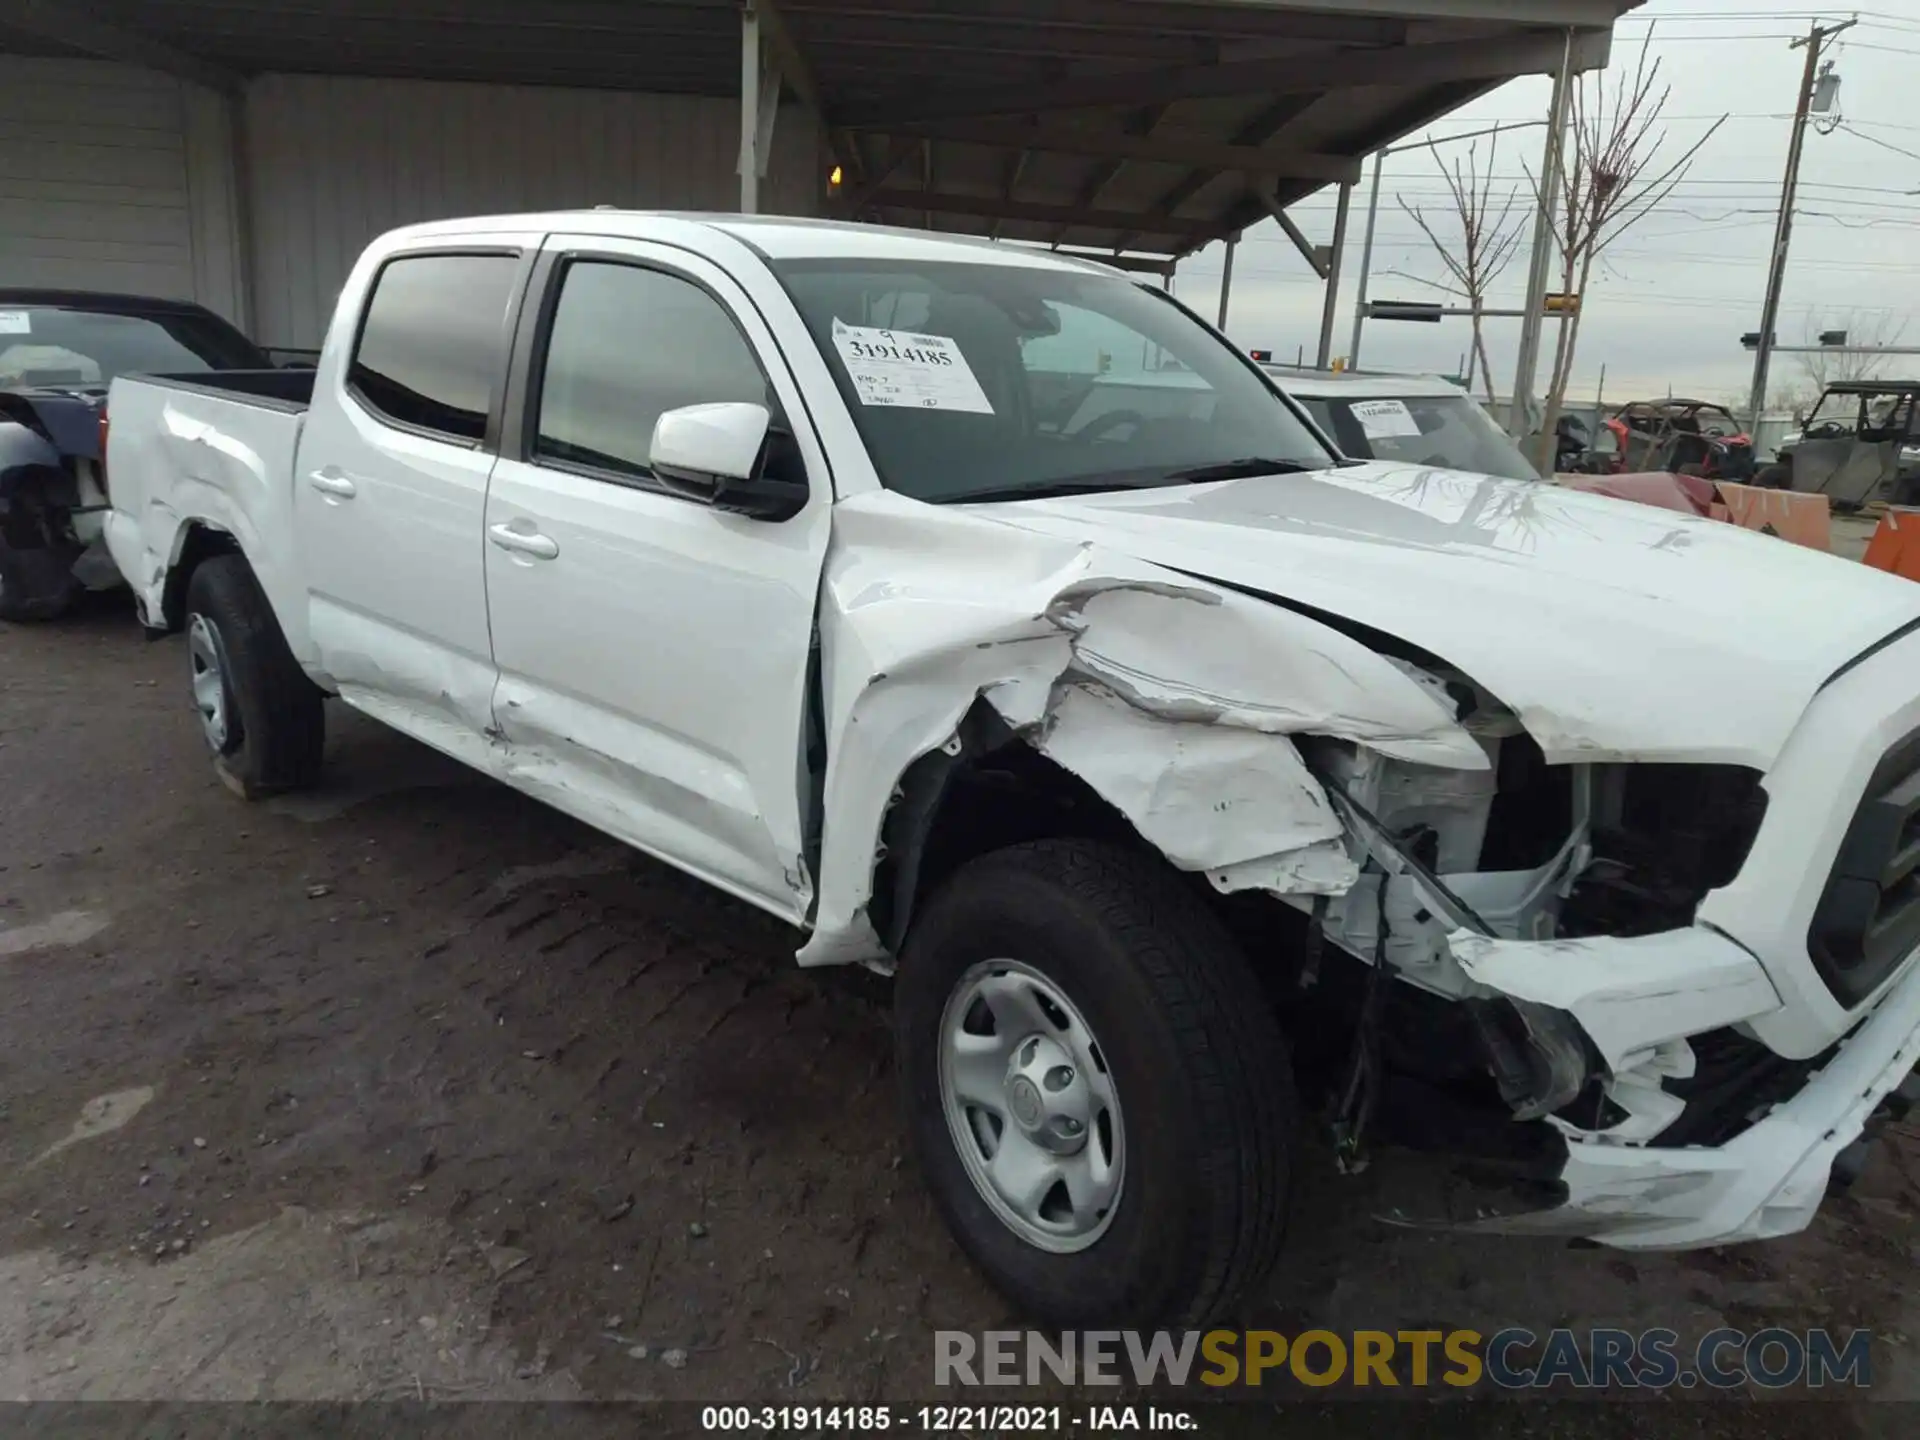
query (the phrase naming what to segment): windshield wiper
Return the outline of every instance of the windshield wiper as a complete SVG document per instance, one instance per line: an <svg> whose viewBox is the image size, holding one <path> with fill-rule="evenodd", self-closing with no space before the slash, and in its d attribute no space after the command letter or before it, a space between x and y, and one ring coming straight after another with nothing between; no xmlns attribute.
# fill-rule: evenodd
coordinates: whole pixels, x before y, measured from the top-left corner
<svg viewBox="0 0 1920 1440"><path fill-rule="evenodd" d="M940 497L941 503L965 504L1055 498L1102 493L1121 492L1150 487L1164 483L1158 476L1144 483L1111 478L1081 479L999 487Z"/></svg>
<svg viewBox="0 0 1920 1440"><path fill-rule="evenodd" d="M1169 472L1164 477L1169 482L1197 483L1272 475L1306 473L1333 466L1331 461L1325 466L1309 464L1298 460L1250 457Z"/></svg>

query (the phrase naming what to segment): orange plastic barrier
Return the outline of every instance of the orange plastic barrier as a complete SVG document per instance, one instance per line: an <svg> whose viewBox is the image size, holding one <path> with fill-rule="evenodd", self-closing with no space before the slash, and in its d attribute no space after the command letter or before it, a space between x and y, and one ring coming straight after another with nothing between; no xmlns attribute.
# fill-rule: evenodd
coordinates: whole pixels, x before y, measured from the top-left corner
<svg viewBox="0 0 1920 1440"><path fill-rule="evenodd" d="M1831 512L1827 496L1753 487L1724 481L1716 483L1720 501L1726 511L1725 518L1731 523L1823 551L1831 551Z"/></svg>
<svg viewBox="0 0 1920 1440"><path fill-rule="evenodd" d="M1862 563L1913 580L1920 580L1920 509L1890 507L1883 516L1869 543Z"/></svg>

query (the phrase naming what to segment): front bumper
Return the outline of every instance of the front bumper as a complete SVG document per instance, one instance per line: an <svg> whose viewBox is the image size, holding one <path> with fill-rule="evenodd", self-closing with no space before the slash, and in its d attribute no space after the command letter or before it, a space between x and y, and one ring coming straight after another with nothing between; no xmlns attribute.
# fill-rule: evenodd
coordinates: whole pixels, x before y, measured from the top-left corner
<svg viewBox="0 0 1920 1440"><path fill-rule="evenodd" d="M1488 1221L1483 1228L1514 1232L1578 1235L1625 1249L1685 1249L1786 1235L1806 1228L1824 1197L1836 1158L1858 1140L1877 1108L1912 1075L1920 1058L1920 967L1911 964L1827 1063L1798 1093L1732 1141L1712 1148L1665 1148L1622 1145L1587 1139L1571 1140L1562 1179L1568 1196L1559 1208Z"/></svg>

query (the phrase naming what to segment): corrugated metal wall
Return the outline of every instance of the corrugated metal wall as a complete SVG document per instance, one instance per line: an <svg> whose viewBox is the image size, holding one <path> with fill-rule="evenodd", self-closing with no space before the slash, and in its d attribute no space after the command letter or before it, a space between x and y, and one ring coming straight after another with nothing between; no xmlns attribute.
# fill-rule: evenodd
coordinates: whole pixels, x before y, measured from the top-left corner
<svg viewBox="0 0 1920 1440"><path fill-rule="evenodd" d="M734 210L737 203L738 105L731 100L611 92L272 74L256 81L248 92L245 166L251 207L255 335L271 346L316 346L323 336L337 292L366 241L395 225L450 216L610 204L647 208ZM805 112L789 107L780 116L761 208L769 212L814 214L821 181L818 139Z"/></svg>
<svg viewBox="0 0 1920 1440"><path fill-rule="evenodd" d="M0 56L0 284L119 290L196 300L241 319L226 107L218 98L154 71L99 62Z"/></svg>

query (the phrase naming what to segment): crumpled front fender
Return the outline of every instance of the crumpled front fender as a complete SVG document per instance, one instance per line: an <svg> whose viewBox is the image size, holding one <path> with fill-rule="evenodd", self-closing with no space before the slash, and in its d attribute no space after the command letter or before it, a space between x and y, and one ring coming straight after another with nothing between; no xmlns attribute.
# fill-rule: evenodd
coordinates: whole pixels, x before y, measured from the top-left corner
<svg viewBox="0 0 1920 1440"><path fill-rule="evenodd" d="M982 699L1032 746L1100 793L1176 866L1208 875L1221 890L1262 889L1281 894L1341 894L1358 877L1339 818L1289 737L1308 733L1346 739L1416 764L1485 770L1489 758L1439 694L1363 644L1305 615L1087 543L1075 543L880 492L840 502L819 611L828 751L815 934L799 955L803 964L885 961L885 948L867 916L882 827L901 777L915 760L950 741L963 716Z"/></svg>

